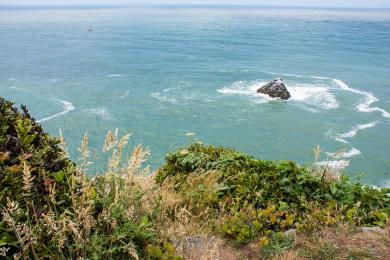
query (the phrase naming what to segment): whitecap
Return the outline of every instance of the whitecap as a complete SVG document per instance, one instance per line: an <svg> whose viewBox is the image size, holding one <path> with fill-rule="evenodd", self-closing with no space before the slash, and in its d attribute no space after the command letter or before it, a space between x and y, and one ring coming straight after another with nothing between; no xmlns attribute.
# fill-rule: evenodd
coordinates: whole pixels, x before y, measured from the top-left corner
<svg viewBox="0 0 390 260"><path fill-rule="evenodd" d="M65 110L61 112L39 120L36 121L39 123L41 123L50 120L59 116L61 116L68 113L69 112L75 109L71 102L66 101L62 100L59 101L63 104L64 109Z"/></svg>
<svg viewBox="0 0 390 260"><path fill-rule="evenodd" d="M18 79L14 77L11 77L7 79L10 81L17 81Z"/></svg>
<svg viewBox="0 0 390 260"><path fill-rule="evenodd" d="M52 78L54 79L49 79L49 82L52 83L56 83L62 81L62 79L56 78Z"/></svg>
<svg viewBox="0 0 390 260"><path fill-rule="evenodd" d="M272 75L283 76L289 77L302 78L309 78L316 79L329 80L332 78L321 76L306 76L298 74L288 73L280 73L265 71L261 71L261 72Z"/></svg>
<svg viewBox="0 0 390 260"><path fill-rule="evenodd" d="M162 92L168 92L177 88L166 88L162 90L164 91Z"/></svg>
<svg viewBox="0 0 390 260"><path fill-rule="evenodd" d="M328 78L330 77L316 76L305 76L297 74L285 73L278 73L266 71L261 72L266 73L272 75L284 76L300 78L308 78L326 80L332 80L343 90L358 94L365 96L365 100L364 102L357 105L356 107L358 111L363 112L369 113L372 112L379 112L383 115L382 116L386 118L390 118L390 113L383 109L379 107L370 107L370 105L379 100L371 93L366 91L362 91L357 89L352 88L342 81L343 80Z"/></svg>
<svg viewBox="0 0 390 260"><path fill-rule="evenodd" d="M344 152L342 156L345 158L350 158L361 154L361 151L353 147L349 150L350 151Z"/></svg>
<svg viewBox="0 0 390 260"><path fill-rule="evenodd" d="M166 102L173 104L176 104L178 101L174 98L170 98L166 96L161 95L159 92L157 92L149 94L154 98L158 99L159 101Z"/></svg>
<svg viewBox="0 0 390 260"><path fill-rule="evenodd" d="M390 113L378 107L370 107L370 105L379 100L371 93L366 91L362 91L357 89L352 88L342 81L338 79L333 79L334 82L343 90L362 95L365 97L365 102L361 103L356 106L357 110L361 112L367 112L367 113L376 111L382 113L382 116L386 118L390 118Z"/></svg>
<svg viewBox="0 0 390 260"><path fill-rule="evenodd" d="M279 73L267 71L261 71L261 72L272 75L282 76L295 77L299 78L303 78L304 76L298 74L284 73Z"/></svg>
<svg viewBox="0 0 390 260"><path fill-rule="evenodd" d="M359 124L355 126L353 126L351 130L345 133L339 134L333 137L335 140L343 143L347 143L349 142L344 139L349 138L353 138L358 132L358 131L366 129L375 127L377 123L377 121L376 121L365 124Z"/></svg>
<svg viewBox="0 0 390 260"><path fill-rule="evenodd" d="M181 89L181 86L177 86L179 87L175 87L167 88L163 89L163 92L169 92L173 90L176 90Z"/></svg>
<svg viewBox="0 0 390 260"><path fill-rule="evenodd" d="M336 99L334 95L329 91L329 87L319 84L291 84L287 86L287 87L291 95L291 100L301 102L321 108L326 109L335 109L339 107L339 103Z"/></svg>
<svg viewBox="0 0 390 260"><path fill-rule="evenodd" d="M94 114L103 118L106 118L110 116L110 115L105 108L93 108L89 109L85 109L84 111L91 114Z"/></svg>
<svg viewBox="0 0 390 260"><path fill-rule="evenodd" d="M330 80L332 78L321 76L309 76L309 78L316 79L326 80Z"/></svg>
<svg viewBox="0 0 390 260"><path fill-rule="evenodd" d="M107 75L106 76L106 77L110 78L114 78L117 77L119 78L126 77L122 74L109 74Z"/></svg>
<svg viewBox="0 0 390 260"><path fill-rule="evenodd" d="M334 109L339 107L339 104L334 95L330 92L328 87L324 85L320 84L294 83L286 84L291 96L290 102L291 101L299 103L302 103L309 106L302 107L312 112L317 112L316 108L327 109ZM272 98L265 94L257 93L257 89L258 89L268 82L259 82L251 83L240 81L234 83L230 86L226 86L217 90L217 92L226 95L242 95L250 97L253 102L260 103L265 103L271 101L282 101L277 98Z"/></svg>
<svg viewBox="0 0 390 260"><path fill-rule="evenodd" d="M266 103L270 101L281 101L280 99L276 98L272 98L267 95L261 93L257 93L257 89L261 87L263 85L267 83L265 82L259 82L250 84L246 82L242 81L241 81L233 83L230 87L226 86L217 90L218 93L226 95L234 95L247 96L252 99L251 100L252 102L259 103Z"/></svg>
<svg viewBox="0 0 390 260"><path fill-rule="evenodd" d="M328 153L327 152L328 156L335 158L350 158L361 154L361 151L353 147L348 151L344 151L332 153Z"/></svg>
<svg viewBox="0 0 390 260"><path fill-rule="evenodd" d="M123 96L122 94L120 97L120 98L124 98L129 95L130 91L126 91Z"/></svg>

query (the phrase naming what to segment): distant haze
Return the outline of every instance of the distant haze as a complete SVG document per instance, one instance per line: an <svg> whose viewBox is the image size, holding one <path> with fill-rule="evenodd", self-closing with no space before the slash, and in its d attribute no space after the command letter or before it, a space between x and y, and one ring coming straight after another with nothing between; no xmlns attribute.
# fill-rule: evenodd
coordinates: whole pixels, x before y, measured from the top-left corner
<svg viewBox="0 0 390 260"><path fill-rule="evenodd" d="M353 7L360 8L358 7L381 8L390 8L390 0L346 0L342 1L338 0L207 0L179 0L118 0L53 0L0 0L0 5L95 5L114 4L137 5L148 5L152 4L156 5L165 4L203 4L240 5L260 5L283 6L305 6L328 7Z"/></svg>

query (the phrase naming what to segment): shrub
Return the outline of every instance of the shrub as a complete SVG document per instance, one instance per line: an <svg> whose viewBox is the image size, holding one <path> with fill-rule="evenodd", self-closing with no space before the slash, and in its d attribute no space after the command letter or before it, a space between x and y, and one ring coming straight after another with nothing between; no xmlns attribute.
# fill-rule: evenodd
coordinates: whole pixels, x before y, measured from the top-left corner
<svg viewBox="0 0 390 260"><path fill-rule="evenodd" d="M91 179L86 173L91 165L88 136L84 136L79 152L78 166L68 159L63 139L58 140L45 133L30 115L25 107L20 110L14 108L12 103L0 98L0 215L0 257L12 258L53 258L66 259L70 258L115 259L141 258L158 259L180 259L175 253L174 244L188 234L213 233L217 232L242 244L258 239L264 254L272 256L291 246L292 240L280 234L284 231L292 228L313 230L321 226L332 226L342 222L358 225L370 225L383 226L389 221L390 207L389 189L377 190L352 181L345 177L332 181L326 171L317 172L307 167L301 167L292 162L280 162L260 160L227 148L208 146L198 143L167 155L165 164L154 174L150 174L149 167L142 167L150 152L137 145L128 156L124 156L124 150L131 135L118 136L118 130L107 134L103 147L103 153L110 153L106 168Z"/></svg>
<svg viewBox="0 0 390 260"><path fill-rule="evenodd" d="M7 197L16 202L24 204L27 202L33 203L36 211L41 213L47 211L50 206L51 199L49 195L53 195L56 202L57 209L62 209L68 207L70 203L70 193L68 185L63 185L74 170L74 165L67 157L59 145L60 141L50 136L44 132L42 128L30 115L26 107L22 106L22 112L15 108L12 103L0 97L0 176L1 198L1 205L5 206ZM55 194L49 192L55 188Z"/></svg>
<svg viewBox="0 0 390 260"><path fill-rule="evenodd" d="M205 202L201 199L197 199L198 209L202 205L214 208L217 221L222 227L222 233L237 240L241 243L246 243L259 236L270 235L270 231L275 232L284 231L290 228L300 228L304 225L309 226L318 223L331 225L339 221L349 222L360 225L376 225L383 226L386 222L390 213L390 206L389 189L377 190L352 181L344 176L339 180L328 181L332 178L325 178L326 171L318 174L308 167L301 167L292 162L279 162L260 160L227 148L208 146L198 143L167 155L165 164L160 168L156 177L157 182L163 185L167 182L173 182L174 191L188 197L199 191L205 184L201 182L194 185L188 185L188 179L192 179L194 175L204 175L211 172L218 172L214 187L218 196L211 205L209 200ZM197 196L203 199L206 196Z"/></svg>
<svg viewBox="0 0 390 260"><path fill-rule="evenodd" d="M154 256L160 252L165 257L173 257L172 247L156 233L157 228L153 220L153 215L156 208L155 204L152 178L145 175L148 171L141 166L150 152L137 145L126 162L122 163L122 152L128 141L129 135L118 138L118 132L108 134L103 148L103 152L112 152L107 169L93 178L88 178L85 173L91 163L88 147L88 137L84 136L80 150L79 167L71 162L63 148L64 143L46 134L30 115L24 106L21 111L13 107L12 103L0 98L0 213L2 217L0 221L0 257L13 258L41 258L60 259L91 258L96 259L107 258L124 259L146 257L150 253Z"/></svg>
<svg viewBox="0 0 390 260"><path fill-rule="evenodd" d="M22 106L21 110L16 109L11 102L7 101L0 97L0 203L3 216L0 222L0 246L9 245L9 253L16 252L30 246L20 242L24 235L28 241L27 227L23 226L19 227L11 224L13 222L35 225L43 215L54 210L59 214L68 208L72 204L70 186L65 184L70 181L75 171L75 166L66 156L60 147L60 141L46 134L30 115L26 107ZM77 188L72 191L77 193Z"/></svg>

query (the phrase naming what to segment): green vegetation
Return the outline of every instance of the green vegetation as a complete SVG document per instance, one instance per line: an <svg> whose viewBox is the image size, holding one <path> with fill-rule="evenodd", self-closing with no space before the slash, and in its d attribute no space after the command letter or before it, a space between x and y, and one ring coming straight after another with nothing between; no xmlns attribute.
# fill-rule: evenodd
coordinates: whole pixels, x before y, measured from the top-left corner
<svg viewBox="0 0 390 260"><path fill-rule="evenodd" d="M207 146L200 144L194 144L189 147L168 155L166 159L166 164L161 167L156 178L159 183L173 182L174 190L187 200L187 205L194 205L193 213L198 214L202 209L211 208L212 216L217 220L218 226L222 226L221 232L228 237L234 238L238 243L247 243L257 237L266 237L276 232L285 231L292 228L302 229L313 228L319 225L333 225L343 222L347 222L359 225L373 225L384 226L390 214L390 205L389 190L384 189L380 190L368 187L351 181L346 177L336 180L329 177L324 169L316 169L298 166L292 162L276 162L260 160L233 150L220 147ZM194 183L193 179L200 176L204 180Z"/></svg>
<svg viewBox="0 0 390 260"><path fill-rule="evenodd" d="M277 162L260 160L227 148L208 146L198 143L168 154L165 163L154 173L150 173L149 168L142 166L150 152L136 145L128 157L123 154L131 135L119 136L117 131L107 133L102 152L109 155L106 168L91 179L85 174L92 163L86 134L82 140L77 164L69 160L63 138L58 140L45 133L29 114L25 106L20 110L14 108L12 103L0 98L0 257L23 259L54 258L59 259L78 258L99 259L103 258L128 259L181 259L180 255L189 257L189 253L178 248L188 236L221 236L239 251L254 243L264 257L273 257L296 249L302 257L317 256L323 258L335 257L340 251L328 241L322 241L316 250L309 250L306 242L301 246L291 237L283 232L294 228L301 232L316 232L321 227L335 228L340 225L354 226L377 226L384 227L389 224L390 208L389 189L377 190L352 181L346 177L336 178L326 169L314 167L301 167L292 162ZM347 252L352 256L363 255L355 246ZM197 251L204 249L203 256L212 255L215 250L200 247Z"/></svg>
<svg viewBox="0 0 390 260"><path fill-rule="evenodd" d="M20 111L13 107L12 103L0 98L0 213L2 217L0 221L0 257L23 259L28 258L36 259L41 258L71 259L80 257L97 259L106 258L137 258L147 256L149 246L159 250L160 242L146 209L142 207L141 202L144 198L144 190L140 186L141 180L135 181L134 174L140 174L140 166L148 152L137 146L127 164L120 166L123 147L127 144L128 134L119 140L116 134L108 134L104 152L112 152L108 168L105 173L92 179L88 178L81 172L89 166L88 137L86 135L80 148L80 163L78 168L68 159L63 147L64 143L49 136L31 117L25 107Z"/></svg>

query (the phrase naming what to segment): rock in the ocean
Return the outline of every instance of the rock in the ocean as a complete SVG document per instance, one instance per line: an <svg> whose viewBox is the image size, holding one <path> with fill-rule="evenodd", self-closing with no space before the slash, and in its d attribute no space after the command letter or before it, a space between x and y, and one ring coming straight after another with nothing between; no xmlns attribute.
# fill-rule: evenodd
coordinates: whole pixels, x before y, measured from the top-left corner
<svg viewBox="0 0 390 260"><path fill-rule="evenodd" d="M283 79L277 79L268 83L257 90L257 93L261 93L269 95L271 97L277 97L286 100L288 100L291 96L289 92L284 84Z"/></svg>

